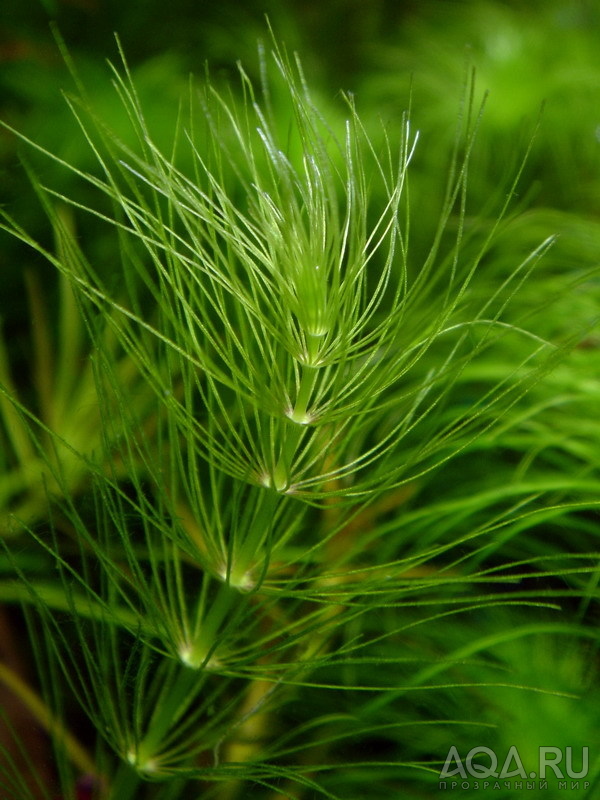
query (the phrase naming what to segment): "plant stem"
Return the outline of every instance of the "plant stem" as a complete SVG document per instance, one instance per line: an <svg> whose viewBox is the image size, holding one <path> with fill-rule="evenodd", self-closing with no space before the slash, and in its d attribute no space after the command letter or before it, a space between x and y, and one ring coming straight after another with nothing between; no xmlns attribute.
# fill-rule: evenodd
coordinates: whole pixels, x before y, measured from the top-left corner
<svg viewBox="0 0 600 800"><path fill-rule="evenodd" d="M217 593L211 604L210 608L201 621L199 634L193 643L185 662L188 667L197 668L202 668L207 665L221 626L227 614L235 603L239 600L240 594L238 590L232 587L227 583L221 583L218 588Z"/></svg>
<svg viewBox="0 0 600 800"><path fill-rule="evenodd" d="M131 800L134 798L140 782L140 777L133 767L127 763L122 762L111 787L109 800Z"/></svg>
<svg viewBox="0 0 600 800"><path fill-rule="evenodd" d="M278 493L270 489L263 489L257 496L254 512L248 515L247 532L235 554L231 565L229 577L229 584L240 589L253 588L249 583L249 574L257 562L257 552L267 537L269 530L272 526L278 499Z"/></svg>
<svg viewBox="0 0 600 800"><path fill-rule="evenodd" d="M148 732L139 744L136 752L132 753L130 757L131 763L141 770L151 773L155 771L157 766L154 762L161 743L171 728L194 700L198 686L203 680L203 673L185 666L179 666L175 676L168 684L158 702L148 726Z"/></svg>
<svg viewBox="0 0 600 800"><path fill-rule="evenodd" d="M311 418L307 411L313 389L316 381L317 373L317 368L310 366L303 366L295 406L288 416L294 422L300 425L305 425L309 422Z"/></svg>

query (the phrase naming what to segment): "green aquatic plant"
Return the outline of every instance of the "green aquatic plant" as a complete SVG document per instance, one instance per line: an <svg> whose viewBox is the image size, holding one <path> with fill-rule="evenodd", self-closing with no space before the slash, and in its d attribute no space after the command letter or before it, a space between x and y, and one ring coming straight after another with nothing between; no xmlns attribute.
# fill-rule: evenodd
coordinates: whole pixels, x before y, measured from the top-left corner
<svg viewBox="0 0 600 800"><path fill-rule="evenodd" d="M41 244L6 213L1 227L49 261L73 294L93 363L93 446L69 438L51 418L36 415L3 375L2 408L7 432L14 418L39 453L38 486L48 486L46 516L27 519L17 506L18 545L4 548L10 576L0 587L0 596L23 604L46 705L5 672L5 677L53 737L63 791L73 793L73 768L92 773L97 798L233 798L384 797L389 791L435 786L450 740L494 736L494 692L508 686L529 693L565 691L528 680L498 677L490 647L526 634L561 637L571 618L558 599L574 598L582 614L596 599L597 554L589 550L566 556L534 547L505 554L500 546L546 522L590 509L583 475L569 487L512 469L501 451L531 418L526 393L543 391L545 376L569 354L576 332L545 339L517 305L553 240L544 238L498 267L495 247L508 226L510 201L520 176L493 214L468 215L469 171L480 115L467 94L435 222L421 220L412 199L411 159L422 143L405 112L397 141L380 134L377 147L350 96L324 115L313 101L299 62L275 45L271 54L261 51L262 86L256 88L240 66L238 88L221 91L208 79L182 102L168 153L156 145L124 58L112 79L137 141L126 143L105 126L85 91L67 100L97 167L83 170L22 136L22 143L70 172L96 196L95 204L65 195L33 175L34 188L56 235L55 250ZM97 264L74 234L71 218L90 218L114 238L111 263ZM497 455L505 482L486 480L480 453ZM425 257L413 256L411 233L428 229L432 239ZM528 612L561 619L515 630L513 621ZM7 784L15 797L30 792L17 769L7 768ZM24 535L43 568L34 573L19 555ZM81 748L73 729L83 711L82 740L93 743L93 754ZM499 632L484 631L485 619L494 620ZM572 637L585 637L578 617Z"/></svg>

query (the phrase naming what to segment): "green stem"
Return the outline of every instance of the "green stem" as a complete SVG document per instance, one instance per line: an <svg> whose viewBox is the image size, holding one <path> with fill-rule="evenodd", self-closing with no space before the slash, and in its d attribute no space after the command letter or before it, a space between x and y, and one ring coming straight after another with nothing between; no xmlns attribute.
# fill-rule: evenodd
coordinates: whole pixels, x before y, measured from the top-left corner
<svg viewBox="0 0 600 800"><path fill-rule="evenodd" d="M121 763L113 782L110 790L109 800L132 800L135 796L141 780L137 772L128 763Z"/></svg>
<svg viewBox="0 0 600 800"><path fill-rule="evenodd" d="M291 482L291 475L293 462L303 431L301 425L295 424L293 427L287 426L283 432L283 441L278 460L273 471L272 482L273 488L278 492L286 491L289 487Z"/></svg>
<svg viewBox="0 0 600 800"><path fill-rule="evenodd" d="M279 492L287 490L290 485L293 460L303 433L304 427L313 421L308 409L317 378L317 370L311 367L302 367L301 377L294 408L286 415L293 425L285 424L282 433L283 440L277 463L274 468L271 480L271 486Z"/></svg>
<svg viewBox="0 0 600 800"><path fill-rule="evenodd" d="M264 489L257 496L255 508L248 518L246 534L236 550L231 569L229 580L231 585L243 588L247 580L248 573L257 562L257 554L263 550L262 546L272 526L278 500L278 493L270 489Z"/></svg>
<svg viewBox="0 0 600 800"><path fill-rule="evenodd" d="M312 421L308 412L308 407L317 377L317 370L312 367L303 366L302 371L301 378L296 400L295 407L289 415L289 419L300 425L305 425Z"/></svg>
<svg viewBox="0 0 600 800"><path fill-rule="evenodd" d="M204 616L200 624L199 634L194 642L189 655L188 666L197 668L205 666L213 649L224 619L236 602L239 602L240 595L238 590L223 582L218 588L217 593L208 611Z"/></svg>
<svg viewBox="0 0 600 800"><path fill-rule="evenodd" d="M160 749L161 743L169 731L184 713L196 697L198 684L203 681L203 673L183 666L178 666L175 674L165 687L155 709L149 724L147 733L140 743L132 759L137 769L151 773L154 769L153 761Z"/></svg>
<svg viewBox="0 0 600 800"><path fill-rule="evenodd" d="M319 358L319 354L324 333L314 333L306 332L306 341L308 358L307 361L307 365L310 368L314 368L318 366Z"/></svg>

